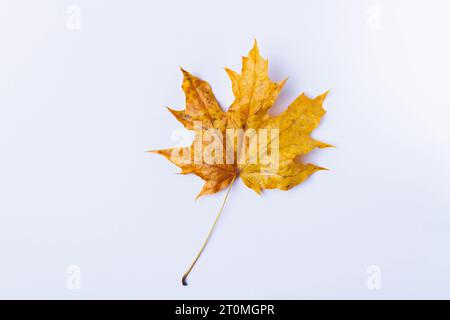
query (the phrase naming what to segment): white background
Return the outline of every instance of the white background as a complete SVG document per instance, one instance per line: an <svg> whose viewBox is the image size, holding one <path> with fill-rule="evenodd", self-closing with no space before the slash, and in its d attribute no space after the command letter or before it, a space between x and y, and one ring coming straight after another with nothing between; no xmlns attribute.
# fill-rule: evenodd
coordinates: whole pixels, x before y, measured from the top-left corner
<svg viewBox="0 0 450 320"><path fill-rule="evenodd" d="M450 167L449 89L450 51L448 40L450 3L446 1L335 1L96 1L2 1L0 8L0 298L8 298L330 298L450 298ZM248 53L256 37L263 56L269 58L272 80L289 79L275 107L275 115L304 90L310 97L332 89L324 105L328 112L314 136L338 147L314 152L306 159L331 170L317 173L305 183L289 191L266 191L261 198L239 181L232 189L228 204L208 248L191 274L189 287L181 287L180 278L198 250L220 206L224 193L193 201L203 182L198 177L177 175L178 169L161 157L143 151L177 145L171 138L182 127L164 107L184 108L179 65L210 82L224 109L233 101L230 85L223 66L239 71L241 56ZM67 269L71 264L81 267L81 288L69 290ZM369 291L367 267L374 265L381 270L381 289ZM81 30L71 28L67 6L76 4L81 10Z"/></svg>

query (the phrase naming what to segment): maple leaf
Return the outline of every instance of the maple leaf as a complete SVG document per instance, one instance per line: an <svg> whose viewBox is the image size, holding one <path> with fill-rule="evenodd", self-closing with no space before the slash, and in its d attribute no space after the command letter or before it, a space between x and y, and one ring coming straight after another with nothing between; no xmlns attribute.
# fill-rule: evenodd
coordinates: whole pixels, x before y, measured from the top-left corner
<svg viewBox="0 0 450 320"><path fill-rule="evenodd" d="M277 116L270 116L267 112L273 105L286 80L279 82L272 82L268 75L268 61L261 58L256 41L247 57L243 57L241 74L225 69L232 83L232 88L235 99L227 112L223 111L216 99L209 84L182 69L183 75L182 88L186 97L186 108L182 110L168 109L185 128L195 132L193 144L189 147L151 151L162 155L181 169L182 174L195 174L204 180L205 184L197 197L218 192L228 187L227 193L214 223L199 253L183 277L183 284L186 285L186 278L203 251L222 211L232 185L237 177L241 177L245 185L259 194L262 190L275 188L287 190L301 183L315 172L325 169L313 164L307 164L297 161L298 157L306 154L316 148L324 148L332 146L314 139L309 135L318 125L325 112L323 102L328 92L311 99L302 94L292 102L284 112ZM219 141L226 151L221 153L215 149L211 153L215 161L203 161L204 151L210 144L211 140ZM257 141L257 151L250 152L253 141ZM271 155L266 154L272 146ZM270 138L266 137L269 130L271 134ZM232 133L231 139L227 140L230 132ZM227 161L229 156L234 161ZM242 133L236 136L236 131Z"/></svg>

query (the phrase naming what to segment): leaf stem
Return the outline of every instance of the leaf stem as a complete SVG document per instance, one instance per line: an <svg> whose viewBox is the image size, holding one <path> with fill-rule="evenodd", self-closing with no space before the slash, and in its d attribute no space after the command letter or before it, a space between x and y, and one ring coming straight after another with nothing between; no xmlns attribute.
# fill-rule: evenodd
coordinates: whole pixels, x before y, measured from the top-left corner
<svg viewBox="0 0 450 320"><path fill-rule="evenodd" d="M205 248L220 217L223 210L231 189L231 188L235 181L238 175L235 175L232 180L228 188L225 196L219 211L212 226L209 231L205 240L200 250L188 269L185 273L182 278L182 282L183 286L187 286L188 285L187 280L187 278L189 274L192 270Z"/></svg>

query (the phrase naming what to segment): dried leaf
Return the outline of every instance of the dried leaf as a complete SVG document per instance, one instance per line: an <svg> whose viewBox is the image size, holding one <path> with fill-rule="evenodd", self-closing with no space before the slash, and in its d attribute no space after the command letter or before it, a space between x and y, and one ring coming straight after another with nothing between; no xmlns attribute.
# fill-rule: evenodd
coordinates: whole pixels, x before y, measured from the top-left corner
<svg viewBox="0 0 450 320"><path fill-rule="evenodd" d="M226 68L235 98L227 112L223 111L216 99L209 84L182 69L184 77L182 87L186 97L186 108L182 110L168 109L187 129L195 131L194 142L189 148L176 148L151 151L162 155L181 169L183 174L194 173L206 182L197 197L217 192L231 186L237 177L241 177L245 185L259 194L265 189L275 189L287 190L301 183L315 172L325 169L315 165L298 162L297 158L310 152L314 149L330 147L330 145L314 139L309 135L318 125L325 112L322 105L327 93L312 99L303 94L294 100L282 114L274 117L269 115L268 111L273 105L286 80L279 82L271 81L268 74L268 61L261 58L256 41L247 57L243 57L241 74ZM183 283L202 252L223 209L223 204L200 252L183 278ZM209 151L214 161L205 161L205 151ZM213 142L218 142L212 148ZM225 198L228 197L229 188Z"/></svg>

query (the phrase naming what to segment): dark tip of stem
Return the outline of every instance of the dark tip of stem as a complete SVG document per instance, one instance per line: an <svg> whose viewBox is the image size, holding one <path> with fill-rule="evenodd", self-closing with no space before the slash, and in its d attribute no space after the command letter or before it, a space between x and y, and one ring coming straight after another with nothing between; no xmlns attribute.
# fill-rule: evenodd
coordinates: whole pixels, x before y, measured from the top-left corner
<svg viewBox="0 0 450 320"><path fill-rule="evenodd" d="M187 279L187 274L185 274L184 276L183 274L182 281L182 285L184 286L188 286Z"/></svg>

